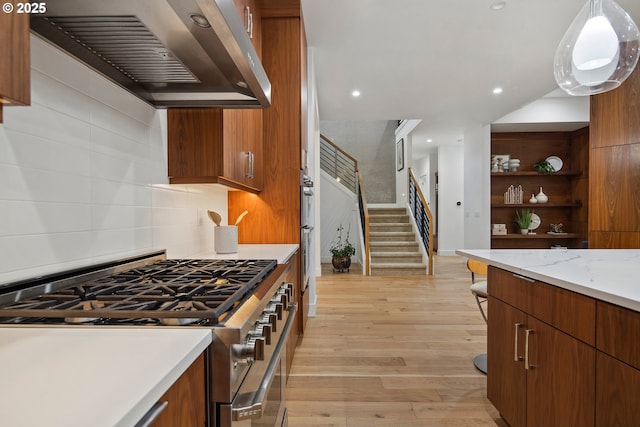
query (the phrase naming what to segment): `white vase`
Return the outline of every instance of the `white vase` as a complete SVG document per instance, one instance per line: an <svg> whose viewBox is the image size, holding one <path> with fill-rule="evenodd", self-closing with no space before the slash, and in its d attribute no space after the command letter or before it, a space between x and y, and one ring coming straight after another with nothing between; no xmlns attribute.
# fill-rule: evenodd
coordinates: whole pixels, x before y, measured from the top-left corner
<svg viewBox="0 0 640 427"><path fill-rule="evenodd" d="M520 229L520 233L523 235L527 235L529 232L529 230L527 229Z"/></svg>
<svg viewBox="0 0 640 427"><path fill-rule="evenodd" d="M543 192L542 188L541 186L539 192L535 197L538 203L546 203L548 202L548 198L546 194L544 193Z"/></svg>
<svg viewBox="0 0 640 427"><path fill-rule="evenodd" d="M530 199L529 198L529 203L534 204L538 203L538 201L533 193Z"/></svg>

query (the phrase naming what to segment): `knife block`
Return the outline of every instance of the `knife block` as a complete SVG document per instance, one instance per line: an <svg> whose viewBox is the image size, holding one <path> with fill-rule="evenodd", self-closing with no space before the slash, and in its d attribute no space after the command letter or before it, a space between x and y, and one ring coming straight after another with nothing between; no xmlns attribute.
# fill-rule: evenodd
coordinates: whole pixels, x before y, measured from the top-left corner
<svg viewBox="0 0 640 427"><path fill-rule="evenodd" d="M238 250L238 227L234 225L235 226L216 226L214 230L214 248L215 252L220 254L231 253L236 253Z"/></svg>

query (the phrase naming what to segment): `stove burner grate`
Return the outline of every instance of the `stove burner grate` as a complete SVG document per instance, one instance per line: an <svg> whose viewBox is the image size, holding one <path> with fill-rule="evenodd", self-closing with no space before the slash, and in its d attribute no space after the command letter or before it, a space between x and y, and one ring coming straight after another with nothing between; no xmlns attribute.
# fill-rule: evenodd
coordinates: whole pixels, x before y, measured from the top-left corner
<svg viewBox="0 0 640 427"><path fill-rule="evenodd" d="M176 260L165 260L98 279L22 300L0 307L0 318L4 318L4 323L41 323L41 318L49 319L64 318L70 323L118 324L122 323L201 324L217 324L223 315L233 308L275 268L276 260Z"/></svg>

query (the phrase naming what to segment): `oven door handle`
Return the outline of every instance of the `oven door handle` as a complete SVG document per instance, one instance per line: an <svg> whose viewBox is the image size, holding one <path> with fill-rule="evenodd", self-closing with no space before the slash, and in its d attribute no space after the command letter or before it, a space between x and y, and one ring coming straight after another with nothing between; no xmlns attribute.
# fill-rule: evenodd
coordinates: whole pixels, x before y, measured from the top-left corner
<svg viewBox="0 0 640 427"><path fill-rule="evenodd" d="M296 303L292 303L288 309L290 312L278 342L262 380L257 390L251 392L243 393L243 396L239 396L240 402L235 402L232 407L232 417L233 421L240 421L251 418L261 418L267 393L272 383L279 366L282 353L286 346L288 336L294 322L296 313L298 308Z"/></svg>

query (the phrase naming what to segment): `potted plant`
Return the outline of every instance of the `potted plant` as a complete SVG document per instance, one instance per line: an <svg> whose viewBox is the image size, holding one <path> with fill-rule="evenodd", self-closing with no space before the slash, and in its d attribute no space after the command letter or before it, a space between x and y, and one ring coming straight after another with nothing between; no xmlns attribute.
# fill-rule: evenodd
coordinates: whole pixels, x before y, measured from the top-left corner
<svg viewBox="0 0 640 427"><path fill-rule="evenodd" d="M519 211L516 210L516 217L515 222L518 226L520 230L521 234L528 234L530 225L531 225L533 211L529 209L522 209Z"/></svg>
<svg viewBox="0 0 640 427"><path fill-rule="evenodd" d="M534 167L538 173L545 174L551 174L556 172L556 171L553 165L547 160L543 160L539 162L534 164Z"/></svg>
<svg viewBox="0 0 640 427"><path fill-rule="evenodd" d="M342 237L343 227L341 224L337 229L337 240L331 243L330 251L332 255L332 263L334 270L342 271L346 268L348 272L351 262L351 256L355 254L355 248L349 241L349 231L347 231L345 240Z"/></svg>

